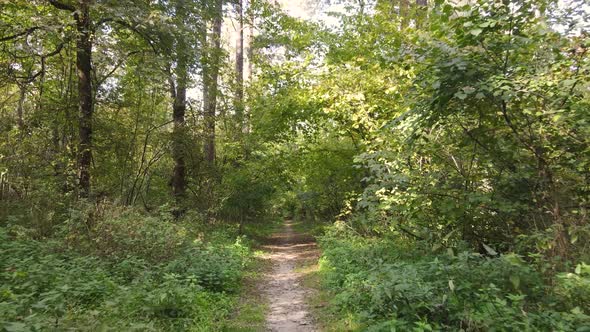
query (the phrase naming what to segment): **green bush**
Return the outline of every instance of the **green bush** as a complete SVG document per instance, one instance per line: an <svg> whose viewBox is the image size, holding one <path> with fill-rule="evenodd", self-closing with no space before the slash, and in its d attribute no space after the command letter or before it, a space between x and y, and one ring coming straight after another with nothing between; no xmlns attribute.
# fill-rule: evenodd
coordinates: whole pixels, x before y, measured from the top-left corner
<svg viewBox="0 0 590 332"><path fill-rule="evenodd" d="M151 215L141 212L137 209L120 207L106 203L99 205L84 205L79 209L71 209L68 220L62 227L62 236L69 249L74 249L82 253L118 260L132 256L141 258L154 263L168 260L177 255L185 248L191 245L191 241L198 235L191 231L192 227L191 220L185 220L181 223L173 223L169 214Z"/></svg>
<svg viewBox="0 0 590 332"><path fill-rule="evenodd" d="M155 216L143 216L134 211L119 210L99 215L95 214L90 224L87 212L79 212L61 231L61 236L39 241L33 239L29 230L22 227L0 228L0 331L35 331L51 329L64 330L71 329L93 331L103 329L150 331L216 330L231 310L242 272L251 252L242 238L214 237L208 241L204 235L189 231L191 224L188 220L172 223Z"/></svg>
<svg viewBox="0 0 590 332"><path fill-rule="evenodd" d="M392 240L367 238L356 235L351 231L334 227L321 238L323 253L321 264L325 285L334 292L334 305L344 312L352 313L367 329L376 331L416 329L420 331L426 330L505 331L521 329L527 331L545 330L580 331L590 328L588 292L590 288L587 265L579 265L575 273L557 275L557 286L552 286L534 266L515 254L507 255L484 255L467 251L456 253L449 249L448 253L442 254L426 250L417 245L413 248L399 244Z"/></svg>

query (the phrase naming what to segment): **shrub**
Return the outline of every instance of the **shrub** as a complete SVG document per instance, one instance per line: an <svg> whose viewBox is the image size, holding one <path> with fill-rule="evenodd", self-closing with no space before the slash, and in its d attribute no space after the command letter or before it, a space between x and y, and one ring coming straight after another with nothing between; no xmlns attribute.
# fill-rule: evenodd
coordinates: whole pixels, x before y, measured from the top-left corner
<svg viewBox="0 0 590 332"><path fill-rule="evenodd" d="M554 289L535 267L516 254L487 256L467 251L456 254L451 250L444 254L437 254L418 245L412 248L389 240L362 237L346 230L334 228L321 238L323 253L321 264L325 285L335 293L333 304L342 311L351 313L370 330L377 331L392 330L461 330L468 331L549 330L578 331L583 327L590 328L590 318L587 314L589 289L587 265L579 265L574 274L558 274L558 284Z"/></svg>
<svg viewBox="0 0 590 332"><path fill-rule="evenodd" d="M74 249L82 253L118 260L132 256L144 259L153 263L169 260L190 245L191 240L197 235L190 231L191 226L190 222L185 220L184 223L173 223L170 218L165 215L148 215L132 208L124 208L106 204L97 206L93 205L85 206L81 210L76 209L70 210L70 217L62 228L62 235L69 249Z"/></svg>
<svg viewBox="0 0 590 332"><path fill-rule="evenodd" d="M189 231L191 223L185 220L174 224L157 216L146 216L132 210L117 209L101 214L73 211L69 222L60 232L61 236L37 241L32 238L30 230L22 227L0 228L0 331L28 331L52 329L96 330L109 329L148 331L216 330L231 310L242 272L250 254L250 250L243 239L232 240L230 236L220 237L216 236L210 241L205 241L202 234Z"/></svg>

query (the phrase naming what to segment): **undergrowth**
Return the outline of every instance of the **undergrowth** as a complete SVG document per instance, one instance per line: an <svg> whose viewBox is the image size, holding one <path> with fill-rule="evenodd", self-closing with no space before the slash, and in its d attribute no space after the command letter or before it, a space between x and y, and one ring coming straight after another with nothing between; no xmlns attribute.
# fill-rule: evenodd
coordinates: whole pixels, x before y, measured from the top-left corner
<svg viewBox="0 0 590 332"><path fill-rule="evenodd" d="M44 331L48 330L115 331L219 331L223 322L232 311L235 304L243 271L251 257L250 243L245 236L237 236L237 230L227 226L205 226L198 216L189 214L182 219L173 222L165 211L149 215L133 209L108 206L98 210L92 207L70 211L68 220L51 237L40 237L33 228L11 224L0 227L0 331Z"/></svg>
<svg viewBox="0 0 590 332"><path fill-rule="evenodd" d="M350 330L378 331L590 331L590 266L581 263L569 272L559 273L544 270L539 257L524 257L516 254L494 255L484 255L466 250L449 249L445 252L434 252L428 246L421 244L409 245L392 239L363 237L346 228L337 225L328 230L319 240L324 253L319 263L323 285L332 295L331 305L338 311L343 321L348 318L351 324L361 326Z"/></svg>

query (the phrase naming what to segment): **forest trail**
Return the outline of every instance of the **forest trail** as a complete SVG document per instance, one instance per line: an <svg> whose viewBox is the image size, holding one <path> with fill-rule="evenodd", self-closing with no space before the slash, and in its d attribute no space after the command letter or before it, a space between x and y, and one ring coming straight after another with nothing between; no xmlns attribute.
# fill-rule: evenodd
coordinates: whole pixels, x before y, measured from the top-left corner
<svg viewBox="0 0 590 332"><path fill-rule="evenodd" d="M269 310L266 316L266 326L268 331L286 332L299 331L319 331L316 327L306 302L306 298L310 291L303 286L300 281L302 274L295 269L308 261L315 260L319 257L319 251L313 237L296 231L293 227L294 223L290 220L286 220L281 231L274 234L263 248L267 251L272 265L267 275L261 282L259 288L266 298L269 304Z"/></svg>

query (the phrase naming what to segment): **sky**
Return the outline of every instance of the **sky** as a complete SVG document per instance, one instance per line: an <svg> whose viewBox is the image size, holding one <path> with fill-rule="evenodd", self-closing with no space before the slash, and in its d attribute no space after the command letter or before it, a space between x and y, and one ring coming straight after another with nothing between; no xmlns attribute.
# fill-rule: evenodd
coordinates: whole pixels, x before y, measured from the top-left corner
<svg viewBox="0 0 590 332"><path fill-rule="evenodd" d="M339 20L326 14L331 11L343 11L345 6L339 5L330 5L318 6L317 3L325 0L268 0L271 1L276 1L287 14L294 17L323 23L329 26L336 26ZM223 23L222 34L222 40L225 48L228 52L231 63L235 62L235 45L237 37L237 29L236 18L232 11L228 10ZM189 97L196 100L200 100L202 95L201 89L197 86L188 91ZM244 35L245 50L247 49L249 40L249 29L245 26ZM245 55L245 77L248 78L248 59ZM194 78L198 80L199 76Z"/></svg>
<svg viewBox="0 0 590 332"><path fill-rule="evenodd" d="M277 2L285 12L291 16L324 24L329 27L336 28L339 22L338 18L329 15L328 12L336 12L345 13L345 5L341 4L325 4L325 0L268 0ZM223 38L224 48L229 51L230 61L234 62L235 44L237 33L235 19L235 15L229 14L225 19L223 25ZM193 98L200 99L200 89L194 88L188 94ZM559 4L561 8L571 6L573 0L559 0ZM245 50L248 46L249 36L249 29L246 27L244 33ZM590 3L582 6L583 11L590 14ZM245 70L248 70L247 56L245 58ZM589 22L581 22L587 27ZM324 5L318 5L321 1ZM249 77L247 71L245 77Z"/></svg>
<svg viewBox="0 0 590 332"><path fill-rule="evenodd" d="M343 4L338 5L336 4L330 4L318 5L316 4L322 0L278 0L278 2L281 6L289 15L300 18L324 23L328 26L333 26L338 24L338 19L327 14L329 12L343 12L345 9Z"/></svg>

